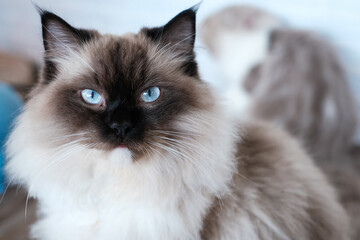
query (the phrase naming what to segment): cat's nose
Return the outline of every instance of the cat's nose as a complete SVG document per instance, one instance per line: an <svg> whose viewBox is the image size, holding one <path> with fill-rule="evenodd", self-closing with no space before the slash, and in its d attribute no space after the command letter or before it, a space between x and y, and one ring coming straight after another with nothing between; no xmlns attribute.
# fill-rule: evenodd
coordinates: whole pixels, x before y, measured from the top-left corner
<svg viewBox="0 0 360 240"><path fill-rule="evenodd" d="M116 122L111 124L110 127L110 128L114 130L115 134L122 139L125 139L126 137L133 128L133 126L130 122L126 121L119 123Z"/></svg>

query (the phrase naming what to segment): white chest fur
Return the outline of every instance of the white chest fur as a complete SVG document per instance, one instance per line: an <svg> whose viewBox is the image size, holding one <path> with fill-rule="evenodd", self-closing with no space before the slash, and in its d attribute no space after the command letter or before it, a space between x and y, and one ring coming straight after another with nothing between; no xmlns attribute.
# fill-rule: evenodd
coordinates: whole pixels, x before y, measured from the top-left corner
<svg viewBox="0 0 360 240"><path fill-rule="evenodd" d="M208 199L201 194L197 194L192 196L179 190L179 184L172 185L167 181L168 189L160 184L154 184L160 188L155 189L150 186L154 186L150 181L138 181L139 175L133 173L121 174L117 172L105 171L109 162L96 165L96 175L84 174L72 179L77 184L68 185L69 182L54 185L36 189L36 194L40 201L40 211L45 213L42 218L33 228L32 233L37 239L52 240L93 240L138 239L198 239L198 234L201 227L201 214L208 205ZM186 198L186 205L181 203ZM155 177L152 181L158 181ZM174 183L179 181L174 179Z"/></svg>
<svg viewBox="0 0 360 240"><path fill-rule="evenodd" d="M151 239L157 240L166 239L199 239L198 235L201 228L201 218L210 201L206 196L199 191L190 190L184 191L184 185L189 184L184 182L181 171L189 172L186 166L182 166L182 170L178 170L179 175L172 175L172 172L158 171L153 167L158 167L157 161L164 161L164 159L153 159L139 166L135 164L125 165L127 161L123 161L116 163L116 159L100 159L95 152L92 157L81 158L85 154L81 153L70 163L65 162L48 168L42 174L28 180L32 184L28 187L30 192L40 201L39 207L41 214L40 220L32 227L32 234L36 239L45 240L86 240ZM32 164L37 169L45 169L41 166L41 160L39 159ZM189 174L199 180L199 174ZM189 176L186 180L194 182Z"/></svg>
<svg viewBox="0 0 360 240"><path fill-rule="evenodd" d="M84 200L74 201L73 199L68 201L59 201L55 203L50 198L51 204L44 202L41 205L43 211L47 213L43 220L39 221L33 229L33 234L41 239L54 240L60 239L77 240L103 240L126 239L197 239L196 232L192 233L186 215L178 209L165 207L160 204L154 204L150 196L146 199L131 200L123 198L102 200L96 203Z"/></svg>

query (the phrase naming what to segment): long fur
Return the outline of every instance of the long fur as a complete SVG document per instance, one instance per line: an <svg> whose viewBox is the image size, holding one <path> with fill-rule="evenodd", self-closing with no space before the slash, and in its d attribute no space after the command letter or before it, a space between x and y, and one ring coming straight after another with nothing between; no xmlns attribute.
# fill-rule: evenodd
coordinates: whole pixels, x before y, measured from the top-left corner
<svg viewBox="0 0 360 240"><path fill-rule="evenodd" d="M233 147L233 131L230 127L223 127L223 121L218 116L222 114L215 111L208 113L196 113L180 118L178 123L182 128L191 132L177 140L169 133L170 142L161 146L165 151L152 153L147 162L138 164L130 163L124 166L124 162L132 162L127 153L120 153L123 159L115 159L108 153L100 151L81 143L83 132L75 141L52 147L44 146L44 142L60 140L68 136L58 136L54 131L54 126L46 126L38 122L40 115L36 118L25 110L8 142L8 156L11 160L7 165L6 169L14 182L25 183L30 195L40 200L40 219L32 229L32 236L37 239L194 239L198 239L198 230L201 226L202 216L210 202L209 195L222 196L227 190L235 164L231 157ZM41 99L33 98L26 106L34 112L41 104ZM220 143L217 139L223 139Z"/></svg>
<svg viewBox="0 0 360 240"><path fill-rule="evenodd" d="M42 240L189 239L232 239L260 240L268 238L282 240L290 239L345 240L349 239L347 216L337 200L335 193L322 174L291 137L272 126L254 121L246 123L228 116L219 97L198 76L193 50L195 23L195 13L192 8L181 13L162 28L142 29L139 33L121 36L101 35L93 31L77 30L55 15L47 12L43 13L43 24L53 26L42 30L53 34L43 34L47 53L43 76L17 121L7 144L8 161L5 168L11 182L24 186L31 196L39 200L39 218L32 228L32 238ZM80 99L79 89L97 89L104 97L105 107L88 105ZM148 106L137 99L145 86L163 86L161 98ZM111 122L130 121L140 134L120 139L111 128ZM70 50L59 43L46 45L48 41L58 41L62 39L67 43L74 44ZM176 33L190 41L177 40Z"/></svg>

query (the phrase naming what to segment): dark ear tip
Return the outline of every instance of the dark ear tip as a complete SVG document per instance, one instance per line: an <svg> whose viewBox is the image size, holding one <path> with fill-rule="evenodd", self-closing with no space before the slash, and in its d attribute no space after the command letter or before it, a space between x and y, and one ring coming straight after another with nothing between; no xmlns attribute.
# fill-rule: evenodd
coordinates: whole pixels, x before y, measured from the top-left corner
<svg viewBox="0 0 360 240"><path fill-rule="evenodd" d="M41 11L43 12L40 12L41 19L44 20L51 18L55 18L58 17L54 14L48 11L44 10Z"/></svg>
<svg viewBox="0 0 360 240"><path fill-rule="evenodd" d="M59 17L51 12L50 12L46 10L45 10L36 4L34 4L35 7L41 18L42 23L44 24L44 22L48 19L55 19L59 18Z"/></svg>
<svg viewBox="0 0 360 240"><path fill-rule="evenodd" d="M41 22L43 29L44 32L48 32L49 24L51 23L55 23L59 24L68 28L72 28L70 25L57 15L53 13L46 10L41 9L41 12L39 12L41 18Z"/></svg>
<svg viewBox="0 0 360 240"><path fill-rule="evenodd" d="M180 15L185 16L183 15L192 16L190 17L195 18L198 10L202 2L202 1L193 6L185 10L178 14L178 16Z"/></svg>

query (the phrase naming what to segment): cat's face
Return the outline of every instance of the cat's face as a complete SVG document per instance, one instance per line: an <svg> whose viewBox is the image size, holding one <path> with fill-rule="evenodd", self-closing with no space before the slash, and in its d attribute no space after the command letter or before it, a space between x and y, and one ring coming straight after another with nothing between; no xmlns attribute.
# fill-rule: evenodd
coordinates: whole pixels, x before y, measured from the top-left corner
<svg viewBox="0 0 360 240"><path fill-rule="evenodd" d="M178 138L188 130L181 127L181 119L185 116L197 117L197 112L210 109L212 105L207 86L199 79L193 50L195 37L195 10L189 9L179 14L163 27L150 29L144 28L137 34L130 34L122 36L102 35L94 31L75 29L58 17L48 12L42 12L43 35L46 54L42 81L32 95L26 111L33 111L42 126L42 132L47 132L46 139L59 145L74 141L78 141L94 148L106 151L117 149L127 149L135 161L152 149L164 150L162 143L169 138Z"/></svg>

